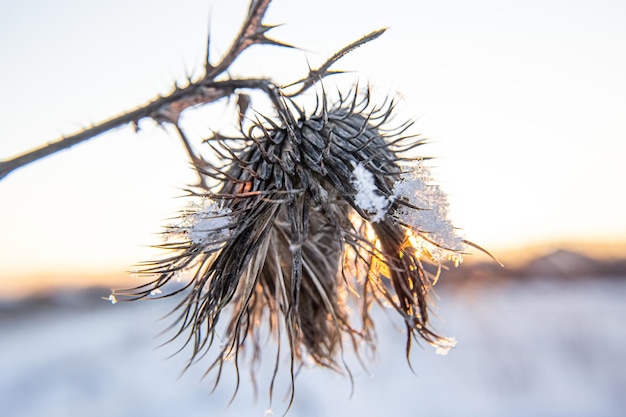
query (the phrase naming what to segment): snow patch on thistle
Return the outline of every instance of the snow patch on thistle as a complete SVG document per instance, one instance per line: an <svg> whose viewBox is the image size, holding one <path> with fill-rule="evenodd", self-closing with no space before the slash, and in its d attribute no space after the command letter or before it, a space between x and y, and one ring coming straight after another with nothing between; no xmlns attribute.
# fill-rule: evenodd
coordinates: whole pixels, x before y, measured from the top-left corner
<svg viewBox="0 0 626 417"><path fill-rule="evenodd" d="M452 260L457 264L463 260L460 253L465 247L464 239L460 236L449 218L449 205L446 194L438 185L434 184L430 170L420 163L403 173L393 188L394 195L399 202L398 207L393 214L396 219L416 230L424 238L419 240L420 249L426 250L434 260L439 261L447 258ZM405 201L409 204L404 204L400 202Z"/></svg>
<svg viewBox="0 0 626 417"><path fill-rule="evenodd" d="M113 305L117 303L118 301L115 295L114 290L109 296L107 299L113 304Z"/></svg>
<svg viewBox="0 0 626 417"><path fill-rule="evenodd" d="M356 205L372 216L370 220L374 222L378 222L384 219L390 204L390 199L383 195L379 194L380 192L374 181L374 176L361 162L354 166L352 182L357 192L354 199Z"/></svg>
<svg viewBox="0 0 626 417"><path fill-rule="evenodd" d="M456 339L452 337L453 338L444 338L441 340L435 345L436 349L435 353L444 356L448 354L451 349L456 347L457 343Z"/></svg>
<svg viewBox="0 0 626 417"><path fill-rule="evenodd" d="M188 209L182 212L180 224L169 226L166 232L166 238L170 238L173 236L184 236L194 244L207 246L218 245L220 241L226 238L230 235L231 218L231 210L223 206L223 202L219 202L209 198L204 198L199 202L194 202L190 203Z"/></svg>

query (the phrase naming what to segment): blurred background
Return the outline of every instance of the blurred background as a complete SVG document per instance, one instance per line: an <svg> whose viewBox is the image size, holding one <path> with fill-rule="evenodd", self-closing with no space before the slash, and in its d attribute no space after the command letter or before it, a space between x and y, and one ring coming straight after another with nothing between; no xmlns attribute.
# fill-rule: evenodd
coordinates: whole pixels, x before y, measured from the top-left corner
<svg viewBox="0 0 626 417"><path fill-rule="evenodd" d="M267 76L284 83L295 81L346 44L377 28L390 27L382 37L350 54L335 67L353 72L327 79L324 86L346 88L359 79L381 95L401 96L400 117L416 119L413 131L429 139L423 154L434 157L433 172L441 187L449 193L452 218L468 239L482 245L505 263L502 269L480 252L468 256L462 267L449 271L440 282L437 329L460 340L458 347L442 358L426 347L411 354L415 375L406 366L402 331L384 311L378 311L380 348L365 370L356 364L352 397L349 378L316 369L304 369L299 376L295 402L290 415L429 416L625 416L626 319L626 198L621 185L626 178L626 53L626 4L618 1L481 1L475 2L371 1L313 2L274 0L266 17L267 24L283 24L268 35L301 48L254 47L231 67L231 76ZM211 397L211 378L202 381L202 363L178 379L185 357L164 360L174 349L155 349L164 339L154 338L168 323L156 320L169 311L169 303L143 303L113 306L104 300L112 289L138 283L131 272L138 262L158 258L161 227L186 204L181 189L196 180L177 138L167 129L145 120L136 134L131 127L120 128L12 173L0 183L0 407L12 416L269 415L266 392L261 385L256 402L245 369L239 397L227 408L235 382L231 374ZM6 159L144 103L202 70L209 21L214 60L227 50L247 11L247 1L203 0L112 2L38 1L0 3L0 159ZM233 129L232 102L186 113L183 122L198 142L212 130ZM271 408L280 416L287 405L278 393ZM259 381L272 370L259 369Z"/></svg>

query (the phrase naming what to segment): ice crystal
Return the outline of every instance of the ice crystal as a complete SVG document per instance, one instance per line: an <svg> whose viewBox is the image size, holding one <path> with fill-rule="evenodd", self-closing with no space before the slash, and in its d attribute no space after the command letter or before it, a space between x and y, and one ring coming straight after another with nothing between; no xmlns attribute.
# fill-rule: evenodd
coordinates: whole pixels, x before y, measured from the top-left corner
<svg viewBox="0 0 626 417"><path fill-rule="evenodd" d="M447 355L452 348L456 347L457 342L455 338L442 338L436 346L435 345L436 349L435 353L443 356Z"/></svg>
<svg viewBox="0 0 626 417"><path fill-rule="evenodd" d="M380 191L375 183L374 176L361 162L354 166L353 175L353 184L357 192L354 199L356 205L371 215L370 221L377 222L383 220L387 212L390 201L386 196L380 194Z"/></svg>
<svg viewBox="0 0 626 417"><path fill-rule="evenodd" d="M415 230L422 238L416 244L427 251L435 260L439 261L448 258L458 264L462 259L460 253L465 247L464 239L460 236L449 218L449 207L447 196L440 186L433 183L432 176L428 168L419 163L406 169L394 186L394 194L397 199L409 204L399 204L393 215L400 221Z"/></svg>
<svg viewBox="0 0 626 417"><path fill-rule="evenodd" d="M230 209L224 208L222 202L218 202L212 199L205 197L199 202L191 203L188 208L181 214L181 223L169 226L166 236L169 240L172 236L184 236L192 243L198 245L218 245L221 240L228 237L231 220Z"/></svg>
<svg viewBox="0 0 626 417"><path fill-rule="evenodd" d="M112 303L110 304L115 304L117 303L117 299L115 295L115 293L114 295L113 293L109 295L108 300Z"/></svg>

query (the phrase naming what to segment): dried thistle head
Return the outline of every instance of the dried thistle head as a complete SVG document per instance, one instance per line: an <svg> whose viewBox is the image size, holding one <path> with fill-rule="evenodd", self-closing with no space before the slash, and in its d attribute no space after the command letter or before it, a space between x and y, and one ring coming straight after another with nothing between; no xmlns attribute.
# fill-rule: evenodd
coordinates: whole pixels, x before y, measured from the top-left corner
<svg viewBox="0 0 626 417"><path fill-rule="evenodd" d="M395 125L391 120L394 109L393 99L378 107L371 105L369 92L360 95L355 87L348 96L341 96L331 107L322 93L312 114L307 114L292 101L282 97L278 102L276 117L259 119L236 139L216 135L206 141L222 163L209 165L201 172L214 183L198 204L183 213L179 223L168 229L169 241L163 246L175 252L172 256L147 266L144 271L157 277L139 288L115 293L118 297L143 298L158 292L183 271L192 276L187 285L176 291L184 296L177 308L179 332L194 349L190 363L213 345L218 320L226 313L228 324L212 368L221 368L227 357L238 363L242 350L250 350L255 361L261 349L260 324L264 322L275 335L288 341L292 383L295 368L306 358L319 365L341 371L345 367L339 355L347 343L358 353L358 345L374 345L373 322L368 315L373 302L391 306L403 317L407 332L407 347L414 337L446 350L454 341L437 335L429 325L430 294L443 261L449 258L459 263L466 242L458 236L448 219L445 195L432 183L427 169L413 151L424 142L418 136L406 134L411 122ZM347 307L357 305L361 313L360 327L356 327Z"/></svg>

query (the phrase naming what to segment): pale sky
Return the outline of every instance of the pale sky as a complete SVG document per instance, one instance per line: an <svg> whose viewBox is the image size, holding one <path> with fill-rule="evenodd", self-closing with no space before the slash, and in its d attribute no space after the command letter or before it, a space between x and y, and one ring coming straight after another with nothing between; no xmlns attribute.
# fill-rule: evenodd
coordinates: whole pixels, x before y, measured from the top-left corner
<svg viewBox="0 0 626 417"><path fill-rule="evenodd" d="M304 76L308 61L314 66L351 41L382 26L391 28L381 38L352 53L335 67L355 72L326 82L348 86L357 76L368 80L376 91L402 95L402 114L418 120L413 131L431 139L423 154L436 157L434 175L450 196L453 220L467 238L495 252L538 243L574 240L626 240L626 199L622 184L626 178L626 42L626 3L622 1L442 1L274 0L267 16L267 24L285 24L269 33L273 37L304 49L300 51L257 46L238 61L231 74L239 76L269 76L286 83ZM134 107L170 89L174 82L202 66L209 13L215 54L225 51L247 8L247 1L205 0L172 0L87 2L77 0L37 1L0 3L0 158L7 158ZM33 276L51 275L79 283L81 276L120 277L136 263L154 258L158 252L146 246L160 242L157 234L170 216L185 205L178 190L194 179L177 138L147 121L138 135L124 127L14 172L0 184L0 291L17 290ZM212 114L190 114L185 121L198 132L230 126L221 120L225 110L217 105Z"/></svg>

